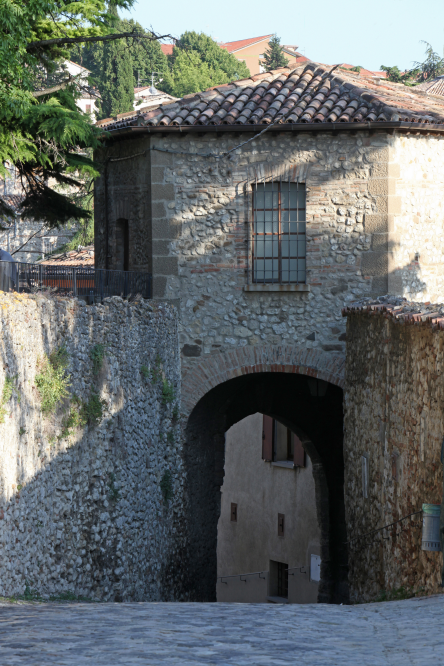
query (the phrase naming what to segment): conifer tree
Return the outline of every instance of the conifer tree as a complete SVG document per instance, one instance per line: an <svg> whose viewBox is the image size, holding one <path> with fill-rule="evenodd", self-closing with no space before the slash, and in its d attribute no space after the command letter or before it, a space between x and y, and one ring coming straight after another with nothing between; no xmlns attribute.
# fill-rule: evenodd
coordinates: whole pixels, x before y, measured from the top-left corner
<svg viewBox="0 0 444 666"><path fill-rule="evenodd" d="M133 109L134 93L134 80L131 53L125 40L115 40L117 41L105 43L103 54L103 69L99 86L102 99L101 101L102 113L105 117L110 117Z"/></svg>
<svg viewBox="0 0 444 666"><path fill-rule="evenodd" d="M264 54L264 64L267 70L270 71L277 68L286 66L289 61L285 56L283 52L282 48L280 44L280 39L275 33L270 40L268 47Z"/></svg>

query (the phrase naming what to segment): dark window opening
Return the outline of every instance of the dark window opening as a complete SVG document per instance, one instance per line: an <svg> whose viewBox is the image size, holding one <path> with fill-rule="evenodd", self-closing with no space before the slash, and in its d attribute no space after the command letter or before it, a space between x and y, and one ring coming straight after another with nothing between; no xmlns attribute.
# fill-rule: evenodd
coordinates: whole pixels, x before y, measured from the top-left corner
<svg viewBox="0 0 444 666"><path fill-rule="evenodd" d="M129 237L128 220L121 219L116 221L116 270L129 271Z"/></svg>
<svg viewBox="0 0 444 666"><path fill-rule="evenodd" d="M253 189L253 282L258 283L278 283L285 284L306 283L306 201L305 184L276 181L256 184Z"/></svg>

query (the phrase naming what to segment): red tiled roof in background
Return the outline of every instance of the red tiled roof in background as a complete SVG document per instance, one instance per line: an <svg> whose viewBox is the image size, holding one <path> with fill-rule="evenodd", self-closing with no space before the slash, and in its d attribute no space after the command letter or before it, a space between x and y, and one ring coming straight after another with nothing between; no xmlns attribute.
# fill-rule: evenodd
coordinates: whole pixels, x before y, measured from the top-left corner
<svg viewBox="0 0 444 666"><path fill-rule="evenodd" d="M165 130L170 126L206 126L209 130L216 125L253 125L313 123L390 122L412 122L420 124L444 124L444 102L405 85L384 81L383 86L372 78L364 79L357 73L311 62L293 69L286 67L187 96L170 104L166 104L145 113L129 114L110 123L103 121L97 124L107 130L117 130L133 126L157 126Z"/></svg>
<svg viewBox="0 0 444 666"><path fill-rule="evenodd" d="M168 56L168 55L172 55L174 46L173 44L161 44L161 49L164 54Z"/></svg>
<svg viewBox="0 0 444 666"><path fill-rule="evenodd" d="M252 45L269 38L274 35L270 34L264 36L247 39L230 42L224 43L219 44L220 47L227 50L230 54L231 53Z"/></svg>
<svg viewBox="0 0 444 666"><path fill-rule="evenodd" d="M65 266L73 268L80 267L94 267L94 245L81 247L79 249L59 254L53 255L49 258L38 263L48 266L52 265L57 266Z"/></svg>
<svg viewBox="0 0 444 666"><path fill-rule="evenodd" d="M432 80L424 82L415 87L416 90L421 90L430 94L435 95L444 96L444 76L439 76Z"/></svg>
<svg viewBox="0 0 444 666"><path fill-rule="evenodd" d="M387 72L383 71L375 71L366 69L361 67L360 69L359 76L363 78L374 77L382 78L387 79ZM349 64L343 63L340 67L345 69L352 70L355 66Z"/></svg>

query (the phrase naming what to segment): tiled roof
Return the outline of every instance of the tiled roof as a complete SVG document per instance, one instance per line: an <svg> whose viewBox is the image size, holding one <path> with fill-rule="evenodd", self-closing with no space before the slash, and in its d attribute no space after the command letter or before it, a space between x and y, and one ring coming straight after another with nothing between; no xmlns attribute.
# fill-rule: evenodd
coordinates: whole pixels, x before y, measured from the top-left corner
<svg viewBox="0 0 444 666"><path fill-rule="evenodd" d="M221 48L225 49L231 53L233 52L255 44L273 36L270 33L269 35L241 40L219 44Z"/></svg>
<svg viewBox="0 0 444 666"><path fill-rule="evenodd" d="M444 76L440 76L430 81L427 81L415 87L416 90L421 90L430 94L444 96Z"/></svg>
<svg viewBox="0 0 444 666"><path fill-rule="evenodd" d="M65 266L73 268L80 267L94 267L94 247L92 244L91 246L81 247L77 250L71 251L56 255L52 255L49 259L38 262L44 265L51 266L51 265L60 266Z"/></svg>
<svg viewBox="0 0 444 666"><path fill-rule="evenodd" d="M14 194L3 194L5 195L1 195L2 200L11 208L15 211L17 212L21 205L24 199L24 195Z"/></svg>
<svg viewBox="0 0 444 666"><path fill-rule="evenodd" d="M375 71L366 69L361 67L358 75L362 78L376 77L386 79L387 77L387 71ZM340 67L349 70L353 70L354 66L349 64L343 63Z"/></svg>
<svg viewBox="0 0 444 666"><path fill-rule="evenodd" d="M173 44L160 44L162 52L166 55L172 55L174 46Z"/></svg>
<svg viewBox="0 0 444 666"><path fill-rule="evenodd" d="M311 62L293 69L283 68L187 96L170 104L166 104L145 113L127 115L114 121L101 121L101 126L109 130L140 126L165 128L177 126L185 127L195 125L210 129L217 125L247 126L275 124L323 123L394 122L401 121L422 124L444 124L444 103L410 87L385 81L381 85L373 80L360 78L359 74Z"/></svg>
<svg viewBox="0 0 444 666"><path fill-rule="evenodd" d="M353 303L342 309L342 314L345 318L350 315L357 314L380 315L402 324L412 325L428 324L434 329L444 329L444 305L408 301L403 297L387 295L376 299L366 298Z"/></svg>

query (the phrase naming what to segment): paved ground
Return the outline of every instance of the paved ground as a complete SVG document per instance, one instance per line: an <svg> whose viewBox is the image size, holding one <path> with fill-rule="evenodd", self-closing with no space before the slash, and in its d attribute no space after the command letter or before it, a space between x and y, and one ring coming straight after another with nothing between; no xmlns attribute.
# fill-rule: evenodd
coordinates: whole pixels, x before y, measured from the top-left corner
<svg viewBox="0 0 444 666"><path fill-rule="evenodd" d="M57 666L148 665L181 665L275 666L291 664L317 666L367 666L444 664L444 596L357 606L297 605L141 603L137 604L30 604L0 604L0 666L21 665Z"/></svg>

